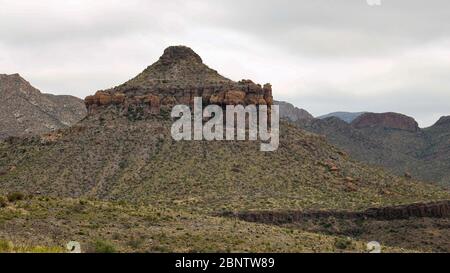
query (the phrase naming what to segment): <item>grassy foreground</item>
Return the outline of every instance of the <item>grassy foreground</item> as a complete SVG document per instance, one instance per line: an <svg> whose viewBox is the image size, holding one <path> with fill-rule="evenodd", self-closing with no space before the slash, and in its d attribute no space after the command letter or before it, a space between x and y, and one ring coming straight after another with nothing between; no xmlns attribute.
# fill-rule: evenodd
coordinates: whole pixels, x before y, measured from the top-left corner
<svg viewBox="0 0 450 273"><path fill-rule="evenodd" d="M238 220L221 218L168 209L160 209L150 206L142 206L117 203L75 199L58 199L43 197L26 198L12 202L0 209L0 252L66 252L65 246L70 241L79 241L83 252L245 252L366 252L366 242L335 236L322 235L295 229L243 222ZM400 252L406 250L389 248L388 251Z"/></svg>

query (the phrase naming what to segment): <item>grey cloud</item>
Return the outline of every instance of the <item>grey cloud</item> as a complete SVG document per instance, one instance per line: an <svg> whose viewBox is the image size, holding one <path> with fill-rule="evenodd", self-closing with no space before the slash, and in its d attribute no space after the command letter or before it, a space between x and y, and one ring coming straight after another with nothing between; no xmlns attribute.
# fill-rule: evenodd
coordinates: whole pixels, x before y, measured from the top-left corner
<svg viewBox="0 0 450 273"><path fill-rule="evenodd" d="M203 58L207 64L234 79L251 78L257 81L274 83L274 91L277 98L289 100L317 115L338 110L361 111L399 111L416 117L423 126L430 125L438 114L450 114L449 82L447 75L450 69L450 2L446 0L382 0L381 7L369 7L365 0L300 0L296 1L238 0L143 1L138 0L124 1L115 0L77 1L43 0L38 1L0 0L0 73L20 73L42 90L61 94L68 93L81 97L126 81L157 59L166 45L185 44L194 48Z"/></svg>
<svg viewBox="0 0 450 273"><path fill-rule="evenodd" d="M276 44L293 52L305 52L322 57L325 53L327 58L335 56L362 54L375 54L381 51L392 51L398 47L402 48L409 45L447 37L450 35L450 2L443 0L428 2L420 0L384 0L381 7L370 7L365 0L348 0L344 1L332 0L294 1L285 0L277 1L235 1L220 1L220 12L213 13L207 20L211 20L220 25L227 25L235 29L257 37L266 42Z"/></svg>

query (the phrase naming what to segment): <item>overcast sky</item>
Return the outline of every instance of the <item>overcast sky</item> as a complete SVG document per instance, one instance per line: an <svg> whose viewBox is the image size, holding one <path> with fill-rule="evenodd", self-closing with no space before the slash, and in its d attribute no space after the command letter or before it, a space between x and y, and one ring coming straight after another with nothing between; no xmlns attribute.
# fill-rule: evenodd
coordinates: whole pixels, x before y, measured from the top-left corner
<svg viewBox="0 0 450 273"><path fill-rule="evenodd" d="M450 0L381 0L382 6L369 6L365 0L279 0L275 1L217 0L212 1L168 0L158 1L78 0L0 0L0 73L19 73L44 93L71 94L82 98L99 90L117 85L131 78L158 59L165 47L180 44L192 47L203 59L206 64L233 80L248 78L260 83L272 82L276 99L288 101L316 115L337 111L401 112L416 118L422 127L431 125L441 116L450 114Z"/></svg>

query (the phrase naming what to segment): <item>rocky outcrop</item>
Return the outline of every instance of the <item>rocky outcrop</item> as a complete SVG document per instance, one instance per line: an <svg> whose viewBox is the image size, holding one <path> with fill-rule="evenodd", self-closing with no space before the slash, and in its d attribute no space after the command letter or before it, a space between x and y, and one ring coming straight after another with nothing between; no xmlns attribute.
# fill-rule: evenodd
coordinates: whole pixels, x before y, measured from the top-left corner
<svg viewBox="0 0 450 273"><path fill-rule="evenodd" d="M300 222L310 219L330 218L331 217L341 219L366 219L389 220L430 217L431 218L439 218L450 217L450 201L441 201L443 202L423 203L419 203L408 205L397 206L377 208L372 208L362 212L340 211L313 211L309 212L297 211L272 211L238 212L239 213L228 212L220 215L222 216L238 218L245 221L272 224L284 224Z"/></svg>
<svg viewBox="0 0 450 273"><path fill-rule="evenodd" d="M200 56L191 49L183 46L174 46L166 49L158 61L146 69L135 78L115 88L108 90L98 91L95 95L86 97L85 103L90 114L104 108L113 105L118 107L126 114L130 108L138 106L143 108L144 112L156 114L162 109L170 110L176 104L192 105L194 97L202 97L204 104L229 105L272 105L273 101L271 84L262 86L249 80L244 80L237 82L232 81L218 74L215 70L211 69L204 64Z"/></svg>
<svg viewBox="0 0 450 273"><path fill-rule="evenodd" d="M71 96L57 96L49 94L44 94L35 88L18 74L14 74L10 75L0 74L0 139L11 137L18 137L43 134L58 129L70 126L76 123L86 116L86 108L82 100Z"/></svg>
<svg viewBox="0 0 450 273"><path fill-rule="evenodd" d="M424 203L420 203L400 206L380 208L373 208L366 211L362 215L362 217L370 218L391 220L396 219L404 219L416 217L417 218L421 218L425 217L436 218L450 217L450 201L441 201L443 202Z"/></svg>
<svg viewBox="0 0 450 273"><path fill-rule="evenodd" d="M412 118L405 115L400 114L396 113L367 113L360 116L354 120L351 124L354 128L360 129L365 128L375 128L380 127L378 128L396 129L409 131L414 132L418 131L419 129L418 123Z"/></svg>

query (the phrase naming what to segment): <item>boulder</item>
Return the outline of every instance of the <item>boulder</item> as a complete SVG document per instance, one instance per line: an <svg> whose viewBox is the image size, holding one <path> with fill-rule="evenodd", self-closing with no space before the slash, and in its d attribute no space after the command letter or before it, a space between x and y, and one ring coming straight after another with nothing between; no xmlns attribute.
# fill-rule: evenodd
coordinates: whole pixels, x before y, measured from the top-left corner
<svg viewBox="0 0 450 273"><path fill-rule="evenodd" d="M234 91L229 91L225 93L224 100L224 104L229 105L243 105L245 104L245 100L246 94L244 91L232 90Z"/></svg>
<svg viewBox="0 0 450 273"><path fill-rule="evenodd" d="M112 101L112 96L109 94L105 92L100 91L96 93L94 97L95 97L95 101L96 101L98 105L103 106L110 105Z"/></svg>
<svg viewBox="0 0 450 273"><path fill-rule="evenodd" d="M408 179L412 179L412 177L411 173L407 172L405 172L404 177Z"/></svg>
<svg viewBox="0 0 450 273"><path fill-rule="evenodd" d="M174 98L176 97L171 96L167 96L163 98L162 98L160 102L161 106L169 107L170 108L176 105L177 103L176 99Z"/></svg>
<svg viewBox="0 0 450 273"><path fill-rule="evenodd" d="M144 100L145 103L149 104L150 108L150 112L153 114L158 114L160 111L161 104L160 99L160 97L155 95L148 95Z"/></svg>
<svg viewBox="0 0 450 273"><path fill-rule="evenodd" d="M85 104L86 106L90 106L96 104L96 100L94 96L87 96L85 99Z"/></svg>
<svg viewBox="0 0 450 273"><path fill-rule="evenodd" d="M267 104L266 100L265 100L263 95L259 94L249 93L246 97L246 103L250 105L265 105Z"/></svg>
<svg viewBox="0 0 450 273"><path fill-rule="evenodd" d="M266 102L268 105L272 105L273 103L272 87L271 84L265 84L263 88L264 96L264 98Z"/></svg>
<svg viewBox="0 0 450 273"><path fill-rule="evenodd" d="M115 104L122 104L124 103L126 98L125 94L121 93L116 93L112 95L112 103Z"/></svg>
<svg viewBox="0 0 450 273"><path fill-rule="evenodd" d="M222 105L224 101L225 97L225 92L220 92L218 93L212 94L209 101L210 103L211 104Z"/></svg>

